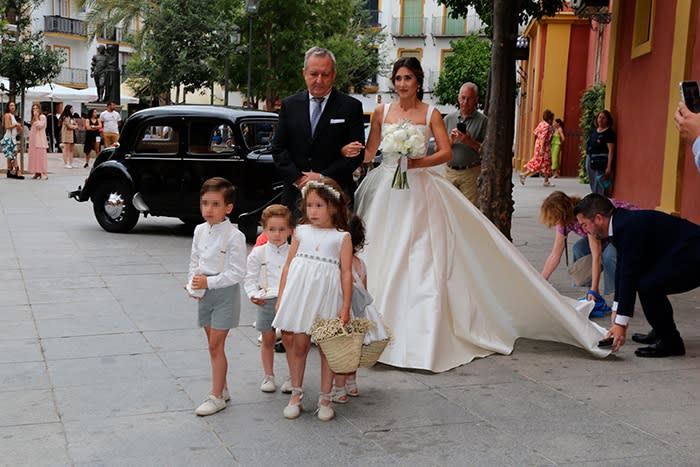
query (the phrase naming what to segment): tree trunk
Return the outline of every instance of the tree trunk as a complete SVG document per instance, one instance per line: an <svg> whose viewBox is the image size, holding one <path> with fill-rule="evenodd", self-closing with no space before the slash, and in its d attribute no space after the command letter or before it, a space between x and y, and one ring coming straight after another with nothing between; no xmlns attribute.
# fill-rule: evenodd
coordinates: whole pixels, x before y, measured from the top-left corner
<svg viewBox="0 0 700 467"><path fill-rule="evenodd" d="M508 239L512 240L510 232L513 209L512 158L513 150L515 102L515 65L514 56L518 22L517 11L510 0L493 0L493 37L490 88L499 92L490 92L488 103L489 119L484 147L481 177L479 181L480 201L480 209Z"/></svg>

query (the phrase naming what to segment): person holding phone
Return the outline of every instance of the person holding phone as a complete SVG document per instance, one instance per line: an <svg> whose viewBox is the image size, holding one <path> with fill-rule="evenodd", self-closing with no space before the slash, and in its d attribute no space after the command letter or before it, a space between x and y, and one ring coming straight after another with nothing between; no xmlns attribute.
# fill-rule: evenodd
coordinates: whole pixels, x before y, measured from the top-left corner
<svg viewBox="0 0 700 467"><path fill-rule="evenodd" d="M446 178L456 187L476 206L478 206L478 178L481 172L481 159L480 150L486 135L487 117L477 110L479 93L477 85L468 81L461 86L458 96L459 110L444 117L444 122L447 129L452 150L452 158L447 164L445 171Z"/></svg>
<svg viewBox="0 0 700 467"><path fill-rule="evenodd" d="M699 172L700 170L700 108L697 108L700 93L698 90L698 83L695 81L684 81L681 85L681 92L683 101L679 103L674 118L676 126L679 130L681 138L687 143L691 145L696 166Z"/></svg>

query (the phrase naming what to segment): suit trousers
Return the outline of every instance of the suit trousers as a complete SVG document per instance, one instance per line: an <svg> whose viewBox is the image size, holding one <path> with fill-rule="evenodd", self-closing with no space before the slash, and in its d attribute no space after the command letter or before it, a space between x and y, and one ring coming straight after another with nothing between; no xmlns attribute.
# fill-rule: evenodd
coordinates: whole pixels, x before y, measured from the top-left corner
<svg viewBox="0 0 700 467"><path fill-rule="evenodd" d="M673 318L673 309L667 295L687 292L700 286L700 245L690 245L657 263L655 268L642 276L639 281L638 292L640 303L647 320L660 339L672 345L681 339Z"/></svg>

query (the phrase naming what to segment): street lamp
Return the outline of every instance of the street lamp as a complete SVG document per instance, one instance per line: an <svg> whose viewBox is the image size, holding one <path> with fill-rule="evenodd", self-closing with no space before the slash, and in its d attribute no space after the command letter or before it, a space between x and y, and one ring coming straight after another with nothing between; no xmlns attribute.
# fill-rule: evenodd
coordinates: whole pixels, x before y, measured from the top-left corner
<svg viewBox="0 0 700 467"><path fill-rule="evenodd" d="M258 13L260 0L246 0L246 11L249 16L248 61L247 85L248 103L249 107L252 107L253 99L253 95L251 87L252 85L252 17Z"/></svg>
<svg viewBox="0 0 700 467"><path fill-rule="evenodd" d="M231 52L230 45L239 45L241 40L241 36L240 29L237 25L234 25L229 34L227 38L229 42L225 48L224 59L225 74L224 79L224 105L228 107L229 91L230 65L230 60L229 56Z"/></svg>

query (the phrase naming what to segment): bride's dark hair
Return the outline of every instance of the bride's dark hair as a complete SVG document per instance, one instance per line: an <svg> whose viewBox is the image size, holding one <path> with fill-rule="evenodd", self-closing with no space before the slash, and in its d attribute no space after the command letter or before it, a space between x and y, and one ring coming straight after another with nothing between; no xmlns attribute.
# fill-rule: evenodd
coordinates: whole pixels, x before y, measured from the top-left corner
<svg viewBox="0 0 700 467"><path fill-rule="evenodd" d="M417 96L419 100L422 100L424 93L423 87L424 79L424 73L420 61L414 57L401 57L394 64L391 76L391 82L394 83L398 70L402 67L408 68L415 76L418 84Z"/></svg>

